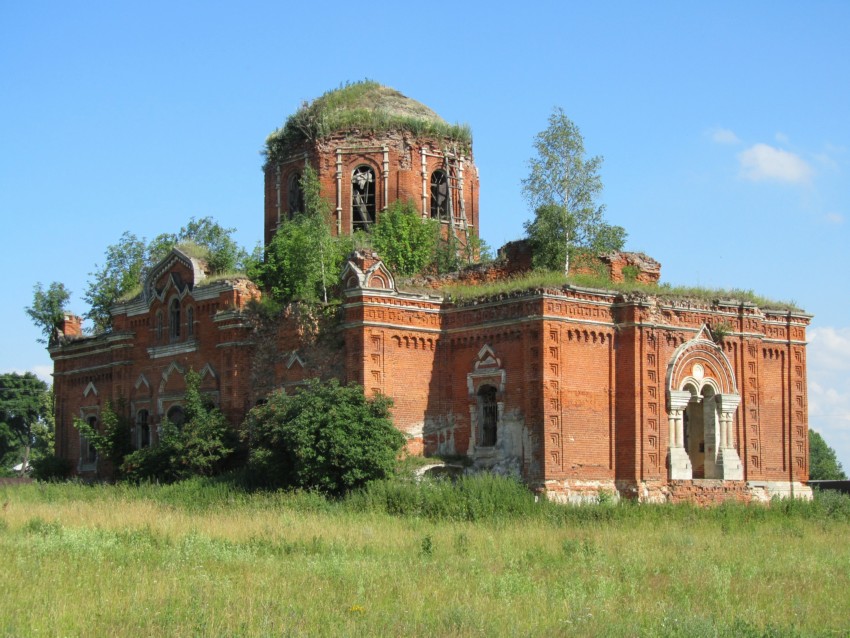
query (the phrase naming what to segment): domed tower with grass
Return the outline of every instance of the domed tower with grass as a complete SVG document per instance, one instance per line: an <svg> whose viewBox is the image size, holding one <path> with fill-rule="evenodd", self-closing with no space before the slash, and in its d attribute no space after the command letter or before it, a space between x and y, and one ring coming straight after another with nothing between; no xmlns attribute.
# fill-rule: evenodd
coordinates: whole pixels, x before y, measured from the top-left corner
<svg viewBox="0 0 850 638"><path fill-rule="evenodd" d="M304 200L301 179L306 166L315 170L321 185L321 196L330 206L332 231L336 235L351 235L358 231L368 232L391 203L397 200L412 201L424 219L437 219L446 227L442 235L448 238L450 229L462 247L478 234L478 172L473 162L471 133L468 126L448 123L429 108L395 90L371 81L363 81L343 86L303 105L266 139L264 241L269 244L278 227L303 210Z"/></svg>

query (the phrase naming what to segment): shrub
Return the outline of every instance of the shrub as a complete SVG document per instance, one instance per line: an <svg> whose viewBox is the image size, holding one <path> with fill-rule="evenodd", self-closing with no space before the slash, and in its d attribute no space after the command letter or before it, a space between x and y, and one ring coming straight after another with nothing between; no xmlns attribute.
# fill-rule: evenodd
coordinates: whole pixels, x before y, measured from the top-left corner
<svg viewBox="0 0 850 638"><path fill-rule="evenodd" d="M352 384L343 387L335 380L324 382L312 379L290 396L281 391L271 394L265 404L254 408L248 415L246 431L249 439L249 471L253 484L264 487L291 487L318 490L327 494L338 495L363 485L371 480L385 478L393 473L398 455L404 443L404 437L391 423L389 411L392 402L386 397L366 398L362 387Z"/></svg>
<svg viewBox="0 0 850 638"><path fill-rule="evenodd" d="M372 244L393 273L403 276L407 276L422 272L433 260L438 235L439 225L436 221L422 218L412 200L404 203L396 199L380 216L371 233Z"/></svg>
<svg viewBox="0 0 850 638"><path fill-rule="evenodd" d="M31 474L32 478L42 481L59 481L68 479L71 475L72 465L69 460L53 455L48 455L31 461Z"/></svg>
<svg viewBox="0 0 850 638"><path fill-rule="evenodd" d="M214 406L210 400L200 392L200 374L191 370L186 375L185 414L187 419L180 429L166 420L162 425L158 445L139 450L125 457L121 469L124 476L132 481L155 480L167 482L194 476L213 476L226 469L227 462L235 450L236 436L222 412Z"/></svg>

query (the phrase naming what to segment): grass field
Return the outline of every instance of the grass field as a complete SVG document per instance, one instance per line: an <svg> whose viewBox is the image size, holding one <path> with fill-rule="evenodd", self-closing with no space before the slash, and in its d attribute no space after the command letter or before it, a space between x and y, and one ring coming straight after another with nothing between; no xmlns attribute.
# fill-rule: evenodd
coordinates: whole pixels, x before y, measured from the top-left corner
<svg viewBox="0 0 850 638"><path fill-rule="evenodd" d="M539 502L513 486L492 480L452 487L383 484L338 503L314 494L247 494L227 484L196 481L170 486L90 486L68 484L1 487L0 548L3 557L0 635L11 636L467 636L721 636L850 635L850 499L831 496L812 503L783 503L768 508L728 506L705 510L684 506L601 505L572 508Z"/></svg>

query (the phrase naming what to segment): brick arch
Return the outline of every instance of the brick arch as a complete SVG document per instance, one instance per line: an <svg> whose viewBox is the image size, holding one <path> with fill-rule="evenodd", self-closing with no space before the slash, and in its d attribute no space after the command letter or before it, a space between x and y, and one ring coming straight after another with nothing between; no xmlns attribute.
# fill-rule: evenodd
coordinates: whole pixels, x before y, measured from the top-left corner
<svg viewBox="0 0 850 638"><path fill-rule="evenodd" d="M738 394L737 386L733 368L722 348L709 338L707 328L703 328L692 340L682 343L675 351L668 363L666 381L667 392L683 390L687 384L693 385L697 391L710 384L717 394Z"/></svg>

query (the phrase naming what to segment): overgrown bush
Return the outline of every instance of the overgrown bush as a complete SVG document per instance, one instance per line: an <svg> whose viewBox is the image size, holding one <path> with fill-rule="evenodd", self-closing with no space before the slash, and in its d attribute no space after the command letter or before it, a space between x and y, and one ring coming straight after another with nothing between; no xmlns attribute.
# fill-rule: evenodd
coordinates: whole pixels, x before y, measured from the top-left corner
<svg viewBox="0 0 850 638"><path fill-rule="evenodd" d="M364 485L369 481L391 476L395 468L397 457L404 443L404 436L395 428L390 419L391 400L383 395L367 399L361 386L350 384L342 387L336 380L325 382L312 379L290 396L280 390L270 395L266 404L254 408L248 415L246 433L249 440L249 475L253 484L260 487L289 487L318 490L329 495L338 495Z"/></svg>
<svg viewBox="0 0 850 638"><path fill-rule="evenodd" d="M48 455L40 458L34 459L30 462L31 472L31 477L37 480L44 481L61 481L69 478L72 470L72 465L69 460L53 455Z"/></svg>
<svg viewBox="0 0 850 638"><path fill-rule="evenodd" d="M133 451L131 440L131 422L124 416L126 412L123 401L119 401L117 412L111 402L107 401L101 413L101 426L99 430L95 430L85 420L75 419L74 425L97 451L99 460L108 463L113 472L113 478L121 478L121 465L124 461L125 457Z"/></svg>
<svg viewBox="0 0 850 638"><path fill-rule="evenodd" d="M397 199L380 216L371 233L372 244L380 256L394 274L407 276L422 272L434 259L440 223L430 219L423 219L412 199L405 203Z"/></svg>
<svg viewBox="0 0 850 638"><path fill-rule="evenodd" d="M200 375L191 369L186 375L186 390L184 408L186 419L181 428L166 420L162 423L158 445L135 451L125 457L121 469L123 476L132 481L153 480L167 482L197 476L213 476L226 469L228 461L235 451L236 435L223 414L200 390Z"/></svg>
<svg viewBox="0 0 850 638"><path fill-rule="evenodd" d="M301 187L304 194L304 211L296 214L294 218L281 224L266 249L263 262L255 264L247 274L262 286L276 302L328 300L329 289L337 284L344 258L351 252L352 242L349 237L332 237L330 227L331 223L329 205L321 196L321 187L315 171L309 166L304 169L301 181Z"/></svg>

